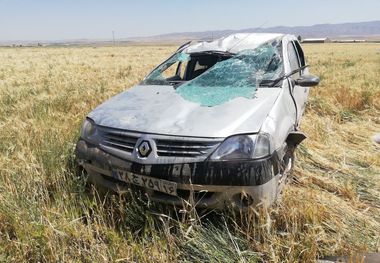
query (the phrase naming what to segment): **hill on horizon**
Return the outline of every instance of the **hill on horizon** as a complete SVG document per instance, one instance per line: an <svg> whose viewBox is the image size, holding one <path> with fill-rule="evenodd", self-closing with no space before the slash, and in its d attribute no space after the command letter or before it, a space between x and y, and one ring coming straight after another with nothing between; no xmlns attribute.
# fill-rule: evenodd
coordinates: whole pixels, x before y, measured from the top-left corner
<svg viewBox="0 0 380 263"><path fill-rule="evenodd" d="M186 39L199 39L199 40L219 38L226 35L242 32L255 33L279 33L299 35L303 38L318 37L341 38L380 38L380 19L379 21L375 21L352 23L328 24L317 24L310 26L280 26L264 28L250 28L238 30L216 30L193 32L180 32L156 35L147 37L138 37L121 39L121 40L138 41L172 41Z"/></svg>
<svg viewBox="0 0 380 263"><path fill-rule="evenodd" d="M380 20L376 21L351 23L329 24L317 24L310 26L280 26L264 28L259 27L235 30L215 30L191 32L178 32L142 37L127 37L117 38L116 42L120 43L135 42L177 42L187 40L207 40L219 38L230 34L243 32L250 33L277 33L292 34L303 38L328 37L334 39L345 39L352 38L359 39L380 40ZM61 39L59 40L45 40L38 41L18 40L0 41L0 45L28 45L47 44L60 45L83 44L111 44L113 43L112 39Z"/></svg>

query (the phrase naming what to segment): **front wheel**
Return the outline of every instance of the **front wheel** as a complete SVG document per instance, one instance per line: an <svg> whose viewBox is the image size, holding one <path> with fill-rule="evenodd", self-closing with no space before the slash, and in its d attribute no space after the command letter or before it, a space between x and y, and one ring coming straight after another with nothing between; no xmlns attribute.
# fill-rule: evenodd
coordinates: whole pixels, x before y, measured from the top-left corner
<svg viewBox="0 0 380 263"><path fill-rule="evenodd" d="M293 172L295 160L295 147L291 145L287 145L285 154L283 158L283 172L285 176L286 174L286 180L288 181L292 181L293 177Z"/></svg>
<svg viewBox="0 0 380 263"><path fill-rule="evenodd" d="M291 145L287 145L285 149L285 153L283 158L281 162L280 171L278 181L277 193L277 197L280 198L281 196L282 191L286 183L292 181L292 174L294 167L295 160L295 156L294 151L295 153L295 147Z"/></svg>

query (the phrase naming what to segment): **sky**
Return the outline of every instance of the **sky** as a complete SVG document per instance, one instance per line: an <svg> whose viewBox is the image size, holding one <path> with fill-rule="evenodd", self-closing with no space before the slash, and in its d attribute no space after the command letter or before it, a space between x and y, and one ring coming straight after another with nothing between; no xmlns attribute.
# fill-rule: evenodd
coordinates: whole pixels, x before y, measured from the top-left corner
<svg viewBox="0 0 380 263"><path fill-rule="evenodd" d="M0 0L0 41L25 40L35 41L85 39L112 39L112 31L114 31L116 39L121 38L156 35L165 33L250 28L254 27L291 26L296 26L331 23L358 22L380 20L380 0L290 0L284 1L276 0L237 0L233 1L221 0L137 0L133 1L111 0L105 1L91 0Z"/></svg>

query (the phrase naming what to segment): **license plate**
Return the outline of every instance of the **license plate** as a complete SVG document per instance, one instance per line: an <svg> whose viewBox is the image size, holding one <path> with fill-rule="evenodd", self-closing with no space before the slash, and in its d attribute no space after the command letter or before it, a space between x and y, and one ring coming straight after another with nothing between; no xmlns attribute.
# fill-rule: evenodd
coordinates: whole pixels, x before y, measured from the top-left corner
<svg viewBox="0 0 380 263"><path fill-rule="evenodd" d="M154 190L175 196L177 195L177 183L168 181L166 180L158 179L146 176L134 174L133 173L122 170L115 170L112 172L112 176L117 179L125 182L146 188Z"/></svg>

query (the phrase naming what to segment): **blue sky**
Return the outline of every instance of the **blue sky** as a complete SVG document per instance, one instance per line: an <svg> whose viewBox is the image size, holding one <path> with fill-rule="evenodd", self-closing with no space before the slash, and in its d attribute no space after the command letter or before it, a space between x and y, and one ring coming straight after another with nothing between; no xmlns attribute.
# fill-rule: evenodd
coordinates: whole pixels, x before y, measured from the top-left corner
<svg viewBox="0 0 380 263"><path fill-rule="evenodd" d="M260 26L269 27L281 25L289 26L300 25L309 25L321 23L335 23L380 20L380 0L289 0L285 1L265 0L258 1L238 0L233 1L221 0L160 0L139 0L131 1L111 0L107 1L87 0L0 0L0 40L52 40L75 39L110 39L114 29L116 38L151 35L174 32L231 29L242 29Z"/></svg>

